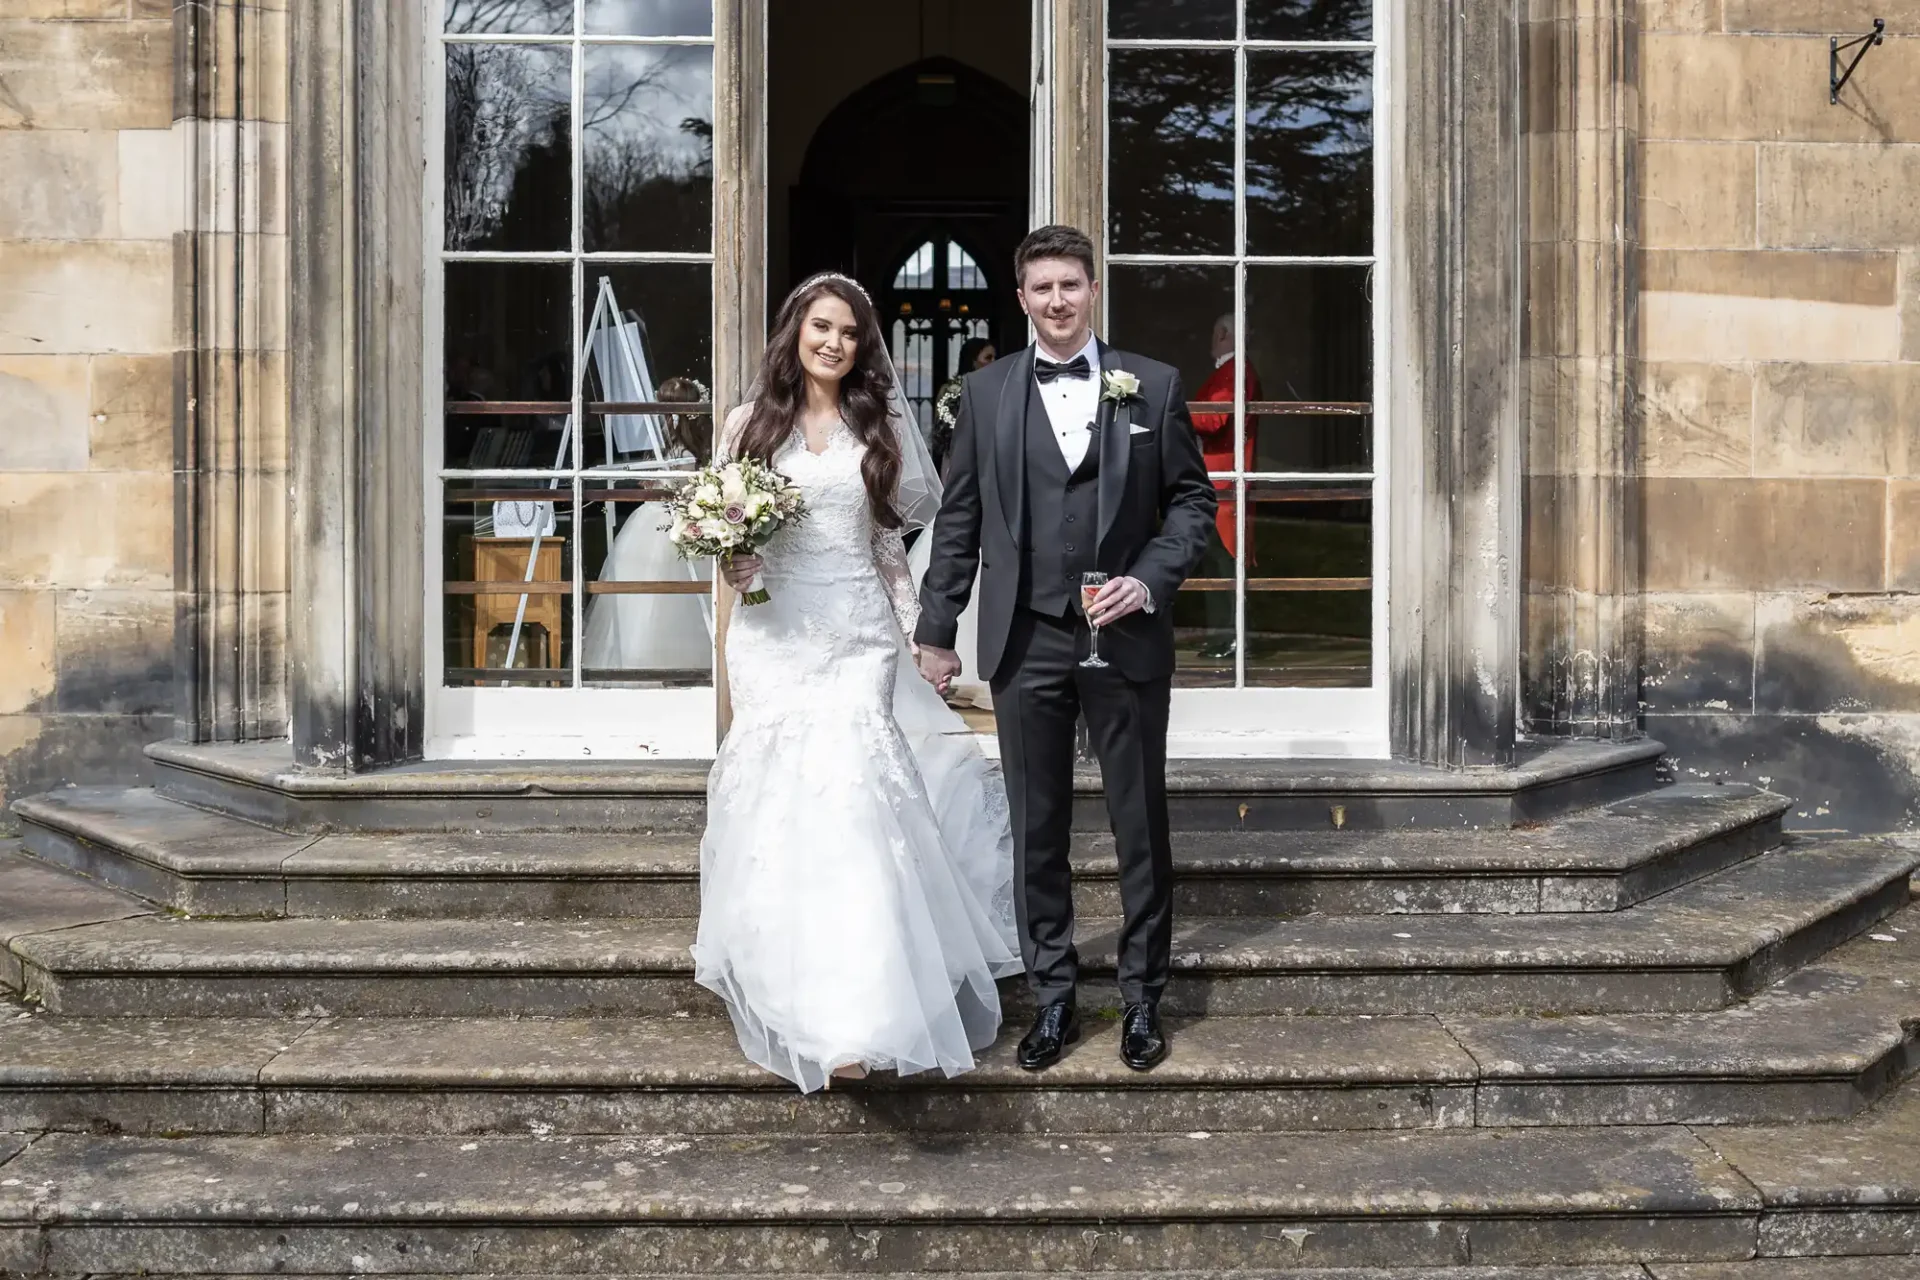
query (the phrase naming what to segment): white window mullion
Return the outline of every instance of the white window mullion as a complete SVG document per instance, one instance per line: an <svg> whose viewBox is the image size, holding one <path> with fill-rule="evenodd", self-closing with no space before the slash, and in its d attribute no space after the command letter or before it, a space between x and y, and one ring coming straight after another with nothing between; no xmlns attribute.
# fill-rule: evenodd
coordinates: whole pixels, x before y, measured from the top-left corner
<svg viewBox="0 0 1920 1280"><path fill-rule="evenodd" d="M1246 337L1247 173L1246 169L1247 107L1247 54L1245 44L1245 0L1236 6L1234 153L1234 326L1232 443L1235 505L1234 604L1235 639L1234 650L1234 688L1246 687L1247 614L1246 565L1250 549L1247 539L1250 527L1245 478L1246 401L1245 396Z"/></svg>

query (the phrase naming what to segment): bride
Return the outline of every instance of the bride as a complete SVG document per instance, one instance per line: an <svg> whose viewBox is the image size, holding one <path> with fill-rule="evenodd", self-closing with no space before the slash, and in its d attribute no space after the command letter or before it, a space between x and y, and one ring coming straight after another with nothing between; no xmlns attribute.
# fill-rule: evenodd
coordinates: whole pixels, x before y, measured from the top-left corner
<svg viewBox="0 0 1920 1280"><path fill-rule="evenodd" d="M906 413L873 303L853 279L829 273L807 280L782 304L750 402L732 412L722 431L722 454L765 460L802 489L809 514L775 536L761 558L737 557L726 576L739 589L760 574L770 603L735 607L725 646L734 717L709 779L708 824L701 847L701 913L693 955L697 980L725 1000L745 1055L808 1092L873 1070L965 1072L998 1032L1000 1008L995 978L1020 971L1011 886L1012 849L1005 788L960 720L916 673L909 645L918 607L902 535L931 522L941 493L919 432Z"/></svg>

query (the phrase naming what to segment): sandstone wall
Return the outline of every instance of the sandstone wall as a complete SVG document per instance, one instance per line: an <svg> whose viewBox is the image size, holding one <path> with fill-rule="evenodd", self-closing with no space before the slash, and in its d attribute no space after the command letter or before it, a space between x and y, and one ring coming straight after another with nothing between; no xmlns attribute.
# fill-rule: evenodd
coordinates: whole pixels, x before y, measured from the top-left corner
<svg viewBox="0 0 1920 1280"><path fill-rule="evenodd" d="M175 130L173 0L7 0L0 8L0 801L66 782L139 776L144 743L171 734L173 700L175 236L184 224L182 134Z"/></svg>
<svg viewBox="0 0 1920 1280"><path fill-rule="evenodd" d="M1643 432L1646 729L1671 745L1680 776L1733 776L1765 782L1799 799L1797 826L1882 830L1920 826L1920 0L1859 5L1828 0L1647 0L1642 16L1640 387ZM1828 103L1828 37L1866 31L1865 15L1886 16L1892 35L1868 56L1837 107Z"/></svg>

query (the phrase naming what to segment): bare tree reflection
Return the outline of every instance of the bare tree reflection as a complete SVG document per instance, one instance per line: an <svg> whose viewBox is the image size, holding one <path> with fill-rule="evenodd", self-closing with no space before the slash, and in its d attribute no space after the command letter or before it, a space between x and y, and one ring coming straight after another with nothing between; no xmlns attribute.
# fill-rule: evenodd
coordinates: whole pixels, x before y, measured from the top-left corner
<svg viewBox="0 0 1920 1280"><path fill-rule="evenodd" d="M573 0L448 0L445 29L449 34L552 34L570 32L572 28Z"/></svg>
<svg viewBox="0 0 1920 1280"><path fill-rule="evenodd" d="M566 173L569 67L566 49L534 46L452 43L446 47L446 134L445 219L447 248L565 248ZM519 222L524 233L500 243L511 222ZM529 168L542 169L542 181L529 182Z"/></svg>
<svg viewBox="0 0 1920 1280"><path fill-rule="evenodd" d="M583 103L583 237L588 251L631 250L702 251L710 246L712 168L711 55L707 49L598 51L589 66Z"/></svg>

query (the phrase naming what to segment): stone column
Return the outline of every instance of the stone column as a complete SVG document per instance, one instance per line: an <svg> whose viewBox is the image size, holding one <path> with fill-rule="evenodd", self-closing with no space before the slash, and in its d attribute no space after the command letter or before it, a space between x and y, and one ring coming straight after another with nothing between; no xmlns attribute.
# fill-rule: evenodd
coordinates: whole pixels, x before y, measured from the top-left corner
<svg viewBox="0 0 1920 1280"><path fill-rule="evenodd" d="M1439 765L1498 765L1513 758L1517 712L1520 467L1524 405L1521 360L1521 0L1468 0L1458 5L1402 0L1391 31L1395 85L1387 127L1394 169L1389 314L1391 345L1389 486L1391 735L1396 756Z"/></svg>
<svg viewBox="0 0 1920 1280"><path fill-rule="evenodd" d="M1637 379L1638 221L1638 7L1634 0L1535 0L1527 31L1527 142L1529 153L1527 379L1531 398L1527 482L1524 721L1530 733L1614 740L1637 735L1641 653Z"/></svg>
<svg viewBox="0 0 1920 1280"><path fill-rule="evenodd" d="M311 0L292 9L289 173L291 314L290 412L294 501L291 526L292 610L289 622L292 734L296 761L312 767L355 769L419 757L424 727L423 516L424 119L422 6L381 0Z"/></svg>
<svg viewBox="0 0 1920 1280"><path fill-rule="evenodd" d="M175 235L175 564L176 734L191 741L280 737L287 731L285 644L287 587L286 236L285 178L287 21L279 6L212 0L175 6L175 137L184 163L185 227Z"/></svg>

